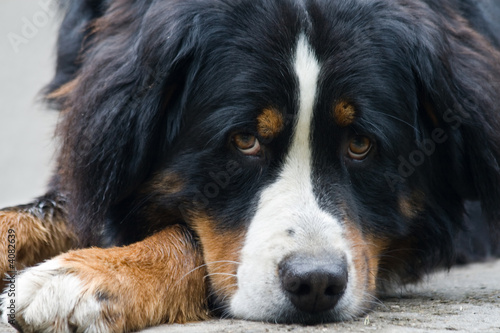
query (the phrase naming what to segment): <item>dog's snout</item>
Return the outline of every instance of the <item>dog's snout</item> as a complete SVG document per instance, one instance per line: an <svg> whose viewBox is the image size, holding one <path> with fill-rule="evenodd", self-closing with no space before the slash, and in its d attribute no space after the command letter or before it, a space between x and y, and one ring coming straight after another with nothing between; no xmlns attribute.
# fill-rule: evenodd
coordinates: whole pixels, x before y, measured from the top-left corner
<svg viewBox="0 0 500 333"><path fill-rule="evenodd" d="M300 310L309 313L318 313L333 309L338 302L347 287L348 279L347 265L345 260L336 256L323 256L319 258L316 256L291 256L284 259L279 266L279 274L282 287L290 300L295 307Z"/></svg>

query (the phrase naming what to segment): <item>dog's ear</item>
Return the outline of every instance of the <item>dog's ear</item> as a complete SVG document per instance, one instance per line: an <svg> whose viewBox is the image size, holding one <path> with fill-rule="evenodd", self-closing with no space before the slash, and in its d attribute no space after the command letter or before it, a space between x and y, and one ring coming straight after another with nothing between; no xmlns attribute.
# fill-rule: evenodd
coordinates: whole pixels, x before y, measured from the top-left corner
<svg viewBox="0 0 500 333"><path fill-rule="evenodd" d="M155 164L159 163L179 131L185 86L189 87L198 37L194 14L168 2L149 2L115 1L103 16L94 22L92 43L82 58L82 66L69 92L65 96L65 117L60 126L63 147L59 160L59 171L64 189L68 193L71 202L69 214L82 229L80 234L97 236L101 231L94 227L101 224L108 208L129 195L150 173Z"/></svg>
<svg viewBox="0 0 500 333"><path fill-rule="evenodd" d="M60 25L57 43L57 56L56 71L52 81L45 88L42 92L48 104L55 108L60 108L64 102L65 94L71 89L72 85L67 83L72 81L76 76L81 64L79 56L87 50L87 46L91 44L93 35L92 32L92 22L103 15L107 5L105 0L94 0L91 1L58 2L60 12L64 13L64 18Z"/></svg>
<svg viewBox="0 0 500 333"><path fill-rule="evenodd" d="M429 116L435 130L444 131L446 140L440 143L446 148L439 150L446 154L440 165L448 165L442 175L463 199L480 200L483 208L492 220L498 220L500 209L500 52L483 36L475 32L463 21L455 17L447 21L438 18L435 22L424 24L414 30L420 33L414 40L414 48L408 56L412 60L415 73L421 89L421 109L425 109L425 116Z"/></svg>

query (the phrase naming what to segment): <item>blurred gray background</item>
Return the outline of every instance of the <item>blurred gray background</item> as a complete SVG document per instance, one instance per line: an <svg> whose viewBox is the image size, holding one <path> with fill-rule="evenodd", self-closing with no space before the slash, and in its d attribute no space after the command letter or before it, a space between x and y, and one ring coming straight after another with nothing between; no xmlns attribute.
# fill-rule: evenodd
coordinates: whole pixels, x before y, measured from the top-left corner
<svg viewBox="0 0 500 333"><path fill-rule="evenodd" d="M25 203L44 193L45 186L50 176L54 154L54 142L53 133L58 116L57 112L47 110L39 100L38 92L50 81L53 72L55 57L54 48L55 44L58 18L54 12L55 0L0 0L0 207Z"/></svg>

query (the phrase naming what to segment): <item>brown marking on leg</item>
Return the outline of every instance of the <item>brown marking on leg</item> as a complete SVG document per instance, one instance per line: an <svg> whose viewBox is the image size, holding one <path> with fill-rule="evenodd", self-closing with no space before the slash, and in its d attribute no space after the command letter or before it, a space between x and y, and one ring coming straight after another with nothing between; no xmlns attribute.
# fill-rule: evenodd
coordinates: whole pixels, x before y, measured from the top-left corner
<svg viewBox="0 0 500 333"><path fill-rule="evenodd" d="M43 208L38 207L39 203L34 203L36 204L10 208L0 211L0 235L4 238L0 243L0 254L2 258L0 262L0 273L2 277L9 271L20 270L33 265L74 248L77 243L77 238L67 223L65 213L61 207L53 207L42 213ZM15 251L15 261L8 263L8 257L9 252ZM15 235L9 239L12 243L8 242L8 235Z"/></svg>
<svg viewBox="0 0 500 333"><path fill-rule="evenodd" d="M353 254L353 261L356 271L356 284L357 298L362 301L363 307L369 309L371 299L367 298L367 294L374 296L376 293L380 256L386 245L384 240L368 236L364 238L358 227L352 222L346 221L346 236Z"/></svg>
<svg viewBox="0 0 500 333"><path fill-rule="evenodd" d="M164 323L183 323L191 321L204 320L209 317L207 302L207 290L204 278L206 273L202 253L186 226L173 225L142 241L128 246L105 249L91 248L68 252L27 270L18 277L19 284L25 287L18 294L18 311L15 318L19 327L28 332L57 327L62 331L81 331L86 328L91 331L124 332L135 331ZM39 305L50 303L50 312Z"/></svg>
<svg viewBox="0 0 500 333"><path fill-rule="evenodd" d="M222 299L228 296L232 296L236 292L237 286L236 274L239 264L240 256L240 252L243 246L244 237L244 233L239 230L230 231L224 230L217 230L216 225L212 219L202 215L193 218L192 225L201 242L209 276L211 285L215 293L216 299Z"/></svg>
<svg viewBox="0 0 500 333"><path fill-rule="evenodd" d="M340 100L339 102L334 105L333 111L333 115L336 122L339 126L344 127L348 126L354 122L355 118L355 114L356 114L354 106L350 103L344 100Z"/></svg>
<svg viewBox="0 0 500 333"><path fill-rule="evenodd" d="M203 266L203 257L187 229L179 225L170 226L145 240L128 246L106 249L94 248L70 252L61 258L69 273L74 274L83 281L85 288L99 297L103 306L102 320L112 319L113 331L136 330L164 323L182 323L207 319L209 316L206 301L206 286L204 280L206 272Z"/></svg>
<svg viewBox="0 0 500 333"><path fill-rule="evenodd" d="M266 108L257 118L258 123L257 128L259 135L264 138L269 140L274 138L280 133L284 126L284 122L283 115L277 110L273 108Z"/></svg>

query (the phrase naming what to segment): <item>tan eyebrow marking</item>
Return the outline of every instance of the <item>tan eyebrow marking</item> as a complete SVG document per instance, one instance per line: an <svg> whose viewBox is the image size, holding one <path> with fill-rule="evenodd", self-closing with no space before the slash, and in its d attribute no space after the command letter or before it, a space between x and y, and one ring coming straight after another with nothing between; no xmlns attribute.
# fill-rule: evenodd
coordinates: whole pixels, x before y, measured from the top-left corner
<svg viewBox="0 0 500 333"><path fill-rule="evenodd" d="M266 139L271 139L277 136L284 127L284 120L283 116L279 111L274 108L265 108L262 112L257 118L258 124L257 128L259 135Z"/></svg>
<svg viewBox="0 0 500 333"><path fill-rule="evenodd" d="M339 126L344 127L348 126L354 122L356 112L354 106L349 102L345 100L341 100L336 103L333 109L333 115L336 122Z"/></svg>

